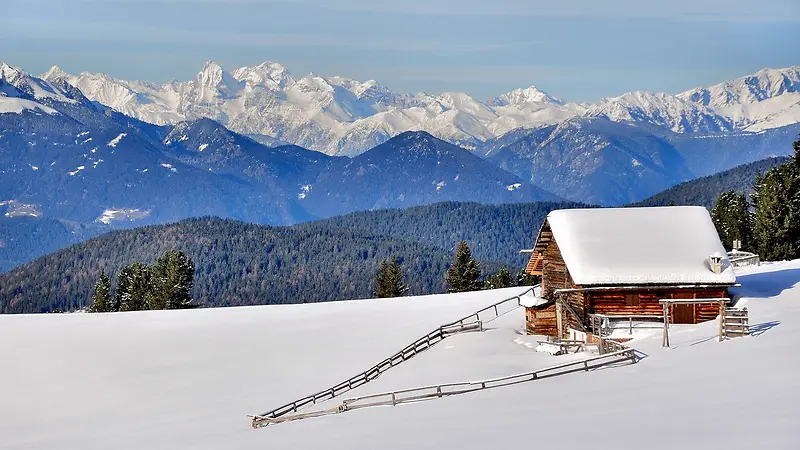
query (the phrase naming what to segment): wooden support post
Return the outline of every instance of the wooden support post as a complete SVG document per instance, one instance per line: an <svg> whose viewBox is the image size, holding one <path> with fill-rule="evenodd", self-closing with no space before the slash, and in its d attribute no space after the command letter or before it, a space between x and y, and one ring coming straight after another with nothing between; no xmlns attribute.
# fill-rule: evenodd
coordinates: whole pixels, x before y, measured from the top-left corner
<svg viewBox="0 0 800 450"><path fill-rule="evenodd" d="M664 326L662 343L662 347L669 347L669 335L668 331L669 325L669 304L665 303L663 307L664 321Z"/></svg>
<svg viewBox="0 0 800 450"><path fill-rule="evenodd" d="M557 332L557 338L563 338L562 309L562 305L560 299L556 299L555 305L556 309Z"/></svg>
<svg viewBox="0 0 800 450"><path fill-rule="evenodd" d="M632 335L632 317L629 317L629 334Z"/></svg>
<svg viewBox="0 0 800 450"><path fill-rule="evenodd" d="M724 330L725 316L725 303L724 301L720 301L720 311L719 338L719 342L722 342L724 339L724 334L725 328Z"/></svg>

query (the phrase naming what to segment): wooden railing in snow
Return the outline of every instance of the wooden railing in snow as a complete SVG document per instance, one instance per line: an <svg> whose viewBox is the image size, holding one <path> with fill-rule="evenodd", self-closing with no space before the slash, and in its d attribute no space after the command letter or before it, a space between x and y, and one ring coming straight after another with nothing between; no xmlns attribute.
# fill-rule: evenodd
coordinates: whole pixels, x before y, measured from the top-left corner
<svg viewBox="0 0 800 450"><path fill-rule="evenodd" d="M252 416L253 427L257 428L273 424L308 418L340 413L347 411L369 407L396 405L404 403L421 401L461 394L487 389L505 386L583 371L587 371L601 367L624 362L637 363L637 355L634 349L628 348L617 342L609 340L605 340L621 347L619 350L582 360L570 362L537 370L506 376L475 381L447 383L379 393L345 399L341 404L331 408L307 413L278 417Z"/></svg>
<svg viewBox="0 0 800 450"><path fill-rule="evenodd" d="M265 419L274 420L289 414L297 414L299 410L307 406L332 399L346 392L363 385L376 378L382 373L399 364L426 350L447 337L460 332L483 331L483 325L518 308L521 296L531 292L540 285L535 285L515 296L503 300L453 322L441 326L407 346L403 349L368 369L328 389L307 396L258 415L250 415L254 427L263 426L256 423L266 424Z"/></svg>
<svg viewBox="0 0 800 450"><path fill-rule="evenodd" d="M749 321L748 310L745 308L741 309L725 308L721 319L720 340L733 337L741 337L749 334Z"/></svg>
<svg viewBox="0 0 800 450"><path fill-rule="evenodd" d="M616 314L612 315L602 314L589 314L590 327L594 335L600 337L610 335L615 327L611 326L610 321L628 321L628 333L632 335L633 329L659 329L663 328L663 324L664 316L652 314ZM652 320L657 322L651 323L647 322L633 324L635 319L642 320Z"/></svg>

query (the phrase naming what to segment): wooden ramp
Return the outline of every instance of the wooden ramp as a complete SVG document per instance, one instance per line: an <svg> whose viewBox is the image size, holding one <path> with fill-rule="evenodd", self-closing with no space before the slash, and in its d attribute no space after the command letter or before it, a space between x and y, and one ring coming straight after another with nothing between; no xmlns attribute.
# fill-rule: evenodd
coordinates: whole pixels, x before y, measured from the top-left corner
<svg viewBox="0 0 800 450"><path fill-rule="evenodd" d="M480 310L461 319L441 326L370 368L332 387L286 404L261 414L247 416L253 420L253 427L257 428L268 424L322 415L319 411L305 414L297 414L302 408L332 399L344 393L363 385L376 378L382 373L396 366L431 347L445 338L458 333L477 331L483 331L483 325L520 307L520 297L534 290L539 285L535 285L516 296L505 299ZM292 415L292 419L280 419Z"/></svg>

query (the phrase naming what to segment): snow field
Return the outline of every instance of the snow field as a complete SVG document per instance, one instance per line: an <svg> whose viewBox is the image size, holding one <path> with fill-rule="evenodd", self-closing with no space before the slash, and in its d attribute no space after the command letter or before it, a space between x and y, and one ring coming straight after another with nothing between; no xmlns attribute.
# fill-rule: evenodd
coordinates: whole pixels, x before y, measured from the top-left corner
<svg viewBox="0 0 800 450"><path fill-rule="evenodd" d="M645 354L640 363L568 375L396 407L376 407L251 430L246 414L259 413L332 385L362 371L440 325L520 292L516 289L463 294L304 305L103 314L0 316L0 437L0 448L187 448L396 449L419 448L512 448L592 445L597 448L664 449L688 448L711 449L796 449L794 425L800 417L800 360L795 345L800 326L800 260L737 270L739 306L747 306L754 335L717 343L718 322L671 327L671 349L661 349L661 330L637 331L631 345ZM342 398L441 382L464 381L516 373L557 364L586 355L554 357L534 351L536 337L517 334L525 322L521 309L490 323L484 333L456 334Z"/></svg>

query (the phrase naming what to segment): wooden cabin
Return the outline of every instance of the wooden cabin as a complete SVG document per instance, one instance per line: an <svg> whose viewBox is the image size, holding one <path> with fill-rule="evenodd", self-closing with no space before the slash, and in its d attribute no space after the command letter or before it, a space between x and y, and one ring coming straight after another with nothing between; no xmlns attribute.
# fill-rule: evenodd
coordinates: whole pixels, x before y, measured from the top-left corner
<svg viewBox="0 0 800 450"><path fill-rule="evenodd" d="M735 284L736 278L708 211L701 207L681 206L646 208L607 208L558 210L550 213L538 233L526 272L542 277L541 287L536 296L522 302L526 309L526 329L529 334L568 337L571 330L587 332L594 314L613 316L642 315L663 320L663 309L659 299L698 299L727 298L727 289ZM699 303L695 304L676 304L669 307L669 318L672 323L696 323L716 318L720 303Z"/></svg>

